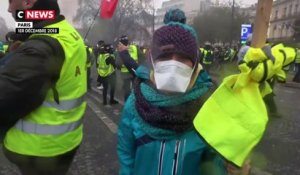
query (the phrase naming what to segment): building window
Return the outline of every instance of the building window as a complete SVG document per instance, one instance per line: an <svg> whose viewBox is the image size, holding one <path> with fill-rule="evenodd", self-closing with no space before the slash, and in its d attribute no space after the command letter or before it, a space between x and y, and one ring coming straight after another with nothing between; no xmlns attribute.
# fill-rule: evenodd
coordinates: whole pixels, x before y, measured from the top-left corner
<svg viewBox="0 0 300 175"><path fill-rule="evenodd" d="M288 12L288 16L290 16L292 13L292 4L290 4Z"/></svg>
<svg viewBox="0 0 300 175"><path fill-rule="evenodd" d="M288 36L287 35L287 24L283 23L282 26L282 37Z"/></svg>
<svg viewBox="0 0 300 175"><path fill-rule="evenodd" d="M294 9L294 13L295 15L298 11L298 4L296 4Z"/></svg>
<svg viewBox="0 0 300 175"><path fill-rule="evenodd" d="M274 19L276 20L278 17L278 10L276 10L275 13Z"/></svg>
<svg viewBox="0 0 300 175"><path fill-rule="evenodd" d="M272 34L273 32L272 37L275 38L276 38L276 30L277 28L276 23L273 27L273 31Z"/></svg>
<svg viewBox="0 0 300 175"><path fill-rule="evenodd" d="M285 17L287 12L287 8L285 7L283 10L282 18L283 17Z"/></svg>

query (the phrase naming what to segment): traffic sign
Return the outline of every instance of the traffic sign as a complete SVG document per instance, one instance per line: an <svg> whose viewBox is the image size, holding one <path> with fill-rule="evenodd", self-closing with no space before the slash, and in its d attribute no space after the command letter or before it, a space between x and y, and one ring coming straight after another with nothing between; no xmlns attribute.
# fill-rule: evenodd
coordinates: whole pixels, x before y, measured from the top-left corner
<svg viewBox="0 0 300 175"><path fill-rule="evenodd" d="M241 27L241 42L245 42L250 34L252 34L252 28L251 24L242 24Z"/></svg>

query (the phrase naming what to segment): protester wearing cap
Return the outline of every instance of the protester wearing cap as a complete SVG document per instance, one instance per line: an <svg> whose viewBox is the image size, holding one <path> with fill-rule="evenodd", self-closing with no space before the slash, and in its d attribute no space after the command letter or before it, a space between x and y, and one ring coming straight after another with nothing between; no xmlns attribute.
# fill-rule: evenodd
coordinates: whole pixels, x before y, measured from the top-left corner
<svg viewBox="0 0 300 175"><path fill-rule="evenodd" d="M104 47L104 53L102 57L99 57L97 71L102 81L103 85L103 91L102 95L103 99L103 105L107 105L107 94L109 88L110 90L110 101L109 101L111 105L119 103L114 99L115 88L116 80L115 68L116 68L114 53L113 55L114 51L113 45L109 44L106 44L102 47Z"/></svg>
<svg viewBox="0 0 300 175"><path fill-rule="evenodd" d="M104 48L105 42L103 40L99 40L96 45L94 50L94 54L96 59L96 67L98 70L100 60L103 58L105 53ZM97 89L103 89L103 81L102 77L101 77L98 72L97 79Z"/></svg>
<svg viewBox="0 0 300 175"><path fill-rule="evenodd" d="M142 52L138 46L134 44L130 44L129 40L127 35L122 35L119 40L118 47L119 54L116 60L116 64L120 69L121 74L121 78L123 81L122 90L124 93L124 100L125 102L130 93L132 88L132 84L135 76L132 67L127 67L126 64L128 63L124 63L124 56L126 60L127 58L129 62L133 62L133 64L139 64L143 62L144 58L144 56Z"/></svg>
<svg viewBox="0 0 300 175"><path fill-rule="evenodd" d="M182 23L169 21L166 25L160 28L154 32L153 39L149 56L149 66L137 66L136 73L137 78L134 84L133 91L126 102L122 113L121 120L118 131L118 142L117 149L120 165L120 175L148 175L159 174L163 175L172 174L178 174L197 175L202 174L217 175L226 174L222 160L211 148L207 146L194 130L192 122L197 112L205 100L209 95L213 85L209 76L198 63L198 50L197 37L193 28Z"/></svg>

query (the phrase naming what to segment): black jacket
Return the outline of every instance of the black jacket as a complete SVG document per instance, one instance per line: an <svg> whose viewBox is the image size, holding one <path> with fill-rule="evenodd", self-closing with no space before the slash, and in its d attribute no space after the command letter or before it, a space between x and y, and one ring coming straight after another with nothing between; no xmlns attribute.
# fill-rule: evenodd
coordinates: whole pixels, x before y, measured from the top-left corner
<svg viewBox="0 0 300 175"><path fill-rule="evenodd" d="M23 117L41 105L45 98L47 91L52 89L55 90L55 83L59 77L60 72L64 61L64 55L62 47L57 40L50 37L39 37L28 39L29 35L27 36L21 35L20 40L24 42L20 47L10 53L8 59L0 69L0 125L1 129L11 127L19 118ZM45 21L41 22L39 27L43 27L50 24L58 22L64 19L64 17L60 15L57 19L51 22Z"/></svg>

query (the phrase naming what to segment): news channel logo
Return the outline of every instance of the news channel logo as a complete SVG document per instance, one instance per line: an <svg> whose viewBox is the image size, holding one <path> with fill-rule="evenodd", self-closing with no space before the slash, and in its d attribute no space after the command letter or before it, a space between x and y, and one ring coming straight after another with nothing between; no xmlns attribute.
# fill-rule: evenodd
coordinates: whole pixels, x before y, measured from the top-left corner
<svg viewBox="0 0 300 175"><path fill-rule="evenodd" d="M16 18L18 22L16 22L16 33L19 34L58 34L59 32L59 28L46 28L48 27L42 28L37 28L33 25L36 23L38 23L38 21L50 20L54 20L55 18L55 10L17 10L16 13Z"/></svg>

